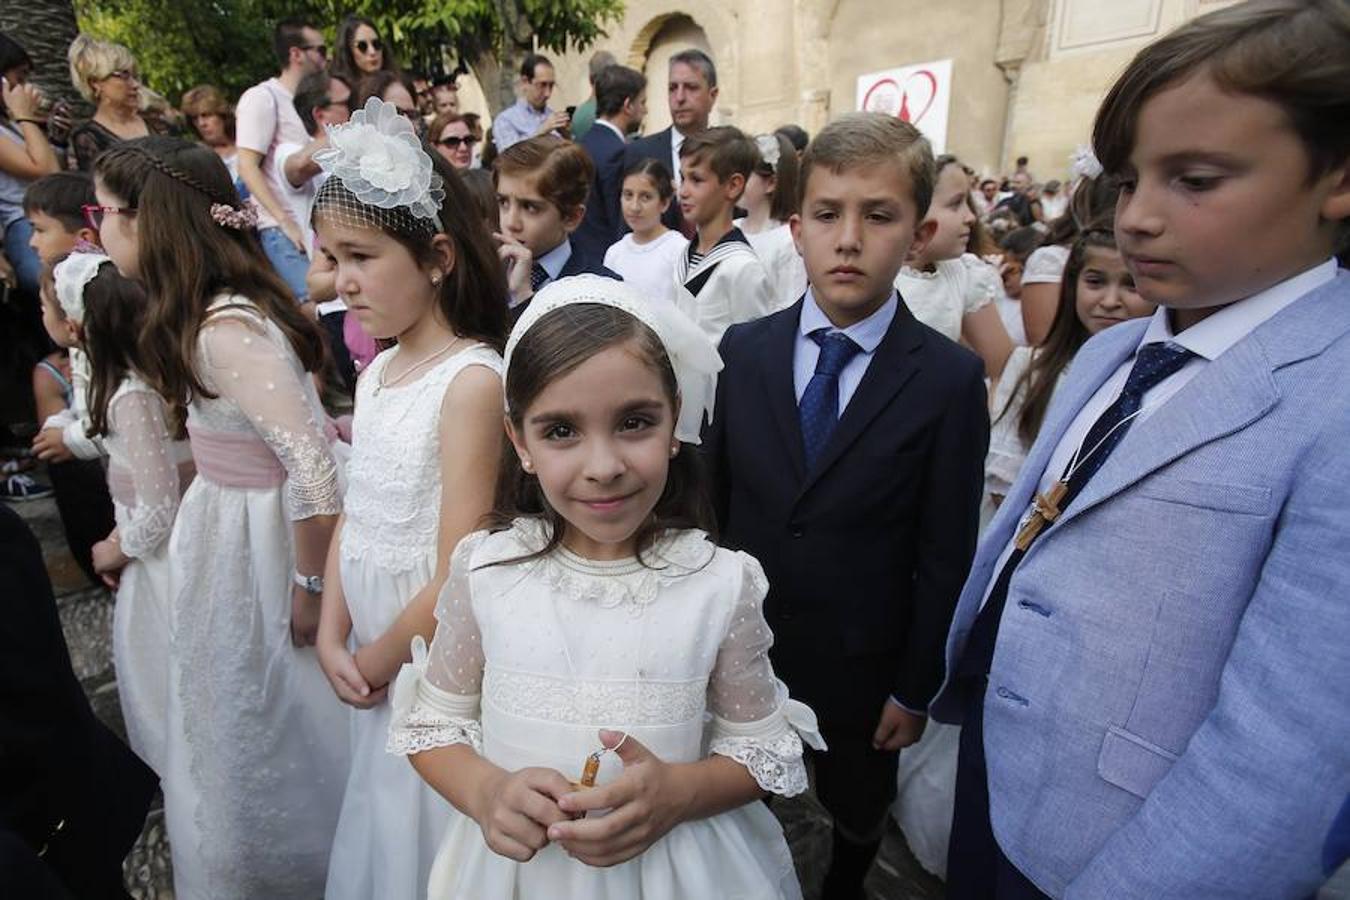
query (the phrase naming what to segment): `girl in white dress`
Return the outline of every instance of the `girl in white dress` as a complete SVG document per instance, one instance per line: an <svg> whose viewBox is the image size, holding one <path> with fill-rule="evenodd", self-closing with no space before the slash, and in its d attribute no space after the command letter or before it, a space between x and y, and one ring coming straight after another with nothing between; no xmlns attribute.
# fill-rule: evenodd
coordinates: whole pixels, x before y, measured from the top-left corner
<svg viewBox="0 0 1350 900"><path fill-rule="evenodd" d="M169 542L169 697L162 782L177 898L320 897L347 767L345 713L329 689L312 648L319 612L322 567L340 503L337 469L311 373L322 363L323 339L302 315L263 254L223 164L211 150L173 138L153 137L124 143L100 156L94 171L102 243L122 273L144 285L148 298L143 360L148 377L170 406L170 428L186 422L198 474L182 500Z"/></svg>
<svg viewBox="0 0 1350 900"><path fill-rule="evenodd" d="M434 609L455 545L488 515L502 444L501 348L505 331L505 279L493 245L464 187L445 162L414 148L399 173L410 183L423 172L425 194L402 196L387 173L382 194L359 175L364 156L397 153L414 131L404 116L377 100L330 133L330 151L317 157L330 176L315 198L314 218L321 251L335 268L335 286L366 333L398 343L374 359L358 381L345 507L330 551L318 645L321 662L338 697L351 705L351 763L328 872L326 898L417 900L423 896L432 860L452 810L405 761L384 752L391 710L384 689L407 659L414 634L430 640L435 628Z"/></svg>
<svg viewBox="0 0 1350 900"><path fill-rule="evenodd" d="M904 302L917 319L952 340L963 342L984 359L987 376L997 377L1013 347L994 302L1001 289L1001 279L995 267L965 250L976 218L968 198L969 181L959 161L951 155L937 157L937 174L932 199L922 228L932 236L925 242L917 241L905 266L899 271L895 284Z"/></svg>
<svg viewBox="0 0 1350 900"><path fill-rule="evenodd" d="M168 432L162 398L137 375L137 342L144 318L145 294L138 285L118 274L110 259L102 254L75 253L54 266L54 290L69 318L81 323L82 344L91 366L88 388L89 435L99 438L108 455L107 477L115 515L115 529L91 548L94 567L116 594L113 618L113 653L121 708L131 748L157 772L163 771L167 712L169 567L166 548L182 490L192 478L192 466L185 442L174 441Z"/></svg>
<svg viewBox="0 0 1350 900"><path fill-rule="evenodd" d="M740 229L760 259L769 278L774 300L773 311L790 306L803 296L808 283L804 263L797 251L788 222L797 211L798 157L790 141L778 134L761 134L754 137L761 159L752 171L737 205L746 210L747 216L733 221L733 225Z"/></svg>
<svg viewBox="0 0 1350 900"><path fill-rule="evenodd" d="M647 158L633 163L624 173L621 192L621 211L630 232L608 248L603 264L616 273L652 302L674 303L675 287L671 277L677 260L688 245L683 235L666 227L660 219L673 200L674 186L669 168L658 160Z"/></svg>
<svg viewBox="0 0 1350 900"><path fill-rule="evenodd" d="M500 476L497 530L470 534L455 550L430 652L420 643L395 685L390 751L411 755L415 768L457 808L431 874L428 897L497 900L532 897L643 900L716 897L797 898L800 891L780 826L760 799L766 791L790 795L806 789L801 739L821 748L812 711L789 699L766 657L772 638L760 609L768 584L753 558L716 547L698 527L708 519L692 443L711 401L719 359L709 340L674 310L650 304L621 282L581 275L547 286L516 325L506 351L508 429L517 457Z"/></svg>

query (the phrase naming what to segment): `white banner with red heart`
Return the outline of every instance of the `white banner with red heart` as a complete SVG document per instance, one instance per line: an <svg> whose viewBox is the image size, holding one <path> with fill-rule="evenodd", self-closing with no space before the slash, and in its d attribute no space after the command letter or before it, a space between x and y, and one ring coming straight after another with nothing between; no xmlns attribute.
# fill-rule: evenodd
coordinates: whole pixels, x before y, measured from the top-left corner
<svg viewBox="0 0 1350 900"><path fill-rule="evenodd" d="M952 59L901 67L863 75L857 79L857 109L865 111L880 112L898 117L915 125L931 142L935 155L945 152L951 91Z"/></svg>

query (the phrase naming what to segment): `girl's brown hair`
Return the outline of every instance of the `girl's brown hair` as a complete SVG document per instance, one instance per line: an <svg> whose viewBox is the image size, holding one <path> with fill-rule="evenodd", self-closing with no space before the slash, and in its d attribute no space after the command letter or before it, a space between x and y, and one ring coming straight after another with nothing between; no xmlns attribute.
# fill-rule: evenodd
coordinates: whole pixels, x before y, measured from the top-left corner
<svg viewBox="0 0 1350 900"><path fill-rule="evenodd" d="M138 342L145 316L146 296L140 285L120 275L112 264L102 265L84 289L83 347L88 356L91 368L89 387L89 405L90 425L87 432L92 436L107 435L109 431L108 412L112 397L123 380L132 372L139 372L138 355Z"/></svg>
<svg viewBox="0 0 1350 900"><path fill-rule="evenodd" d="M1032 360L1010 392L1008 406L1001 411L995 421L1002 419L1018 395L1024 395L1017 431L1020 441L1029 446L1035 442L1060 376L1090 335L1077 314L1077 282L1086 262L1089 248L1116 249L1116 242L1110 221L1098 221L1081 232L1072 245L1061 282L1060 297L1056 313L1046 340L1035 352Z"/></svg>
<svg viewBox="0 0 1350 900"><path fill-rule="evenodd" d="M541 197L556 207L565 219L585 203L594 175L594 165L585 149L575 143L563 141L551 135L541 135L514 144L496 158L493 178L495 187L501 175L536 179L535 183Z"/></svg>
<svg viewBox="0 0 1350 900"><path fill-rule="evenodd" d="M1309 160L1309 183L1350 158L1350 29L1350 6L1343 0L1262 0L1225 7L1194 19L1138 53L1108 93L1098 112L1093 131L1093 144L1097 155L1108 174L1122 171L1135 144L1138 113L1147 100L1168 87L1202 70L1224 90L1263 98L1281 106L1304 146Z"/></svg>
<svg viewBox="0 0 1350 900"><path fill-rule="evenodd" d="M505 383L507 413L517 433L523 433L525 412L549 384L571 372L591 357L613 346L631 345L635 356L659 375L674 418L677 410L678 388L673 368L661 341L653 331L630 314L613 307L596 303L579 303L561 307L541 317L520 339L513 352ZM714 519L699 455L692 447L686 446L671 461L665 487L650 517L635 535L639 559L663 530L697 528L713 533ZM503 530L519 517L535 518L548 524L549 540L540 551L508 562L520 562L546 555L562 543L566 521L549 505L537 479L523 470L517 456L508 443L498 479L491 527Z"/></svg>
<svg viewBox="0 0 1350 900"><path fill-rule="evenodd" d="M765 177L775 178L769 216L775 222L786 223L798 210L798 189L799 161L795 149L790 141L781 134L774 134L769 136L777 142L780 151L777 163L772 165L761 159L754 171Z"/></svg>
<svg viewBox="0 0 1350 900"><path fill-rule="evenodd" d="M243 295L281 329L306 371L317 372L323 364L325 350L320 333L300 312L288 288L272 268L254 231L218 225L211 216L212 204L242 205L225 165L214 151L178 138L153 136L117 144L102 154L95 163L95 181L136 211L139 279L147 292L148 308L138 347L144 375L169 404L171 427L181 435L186 419L186 407L193 397L214 398L197 373L197 340L211 301L220 294Z"/></svg>

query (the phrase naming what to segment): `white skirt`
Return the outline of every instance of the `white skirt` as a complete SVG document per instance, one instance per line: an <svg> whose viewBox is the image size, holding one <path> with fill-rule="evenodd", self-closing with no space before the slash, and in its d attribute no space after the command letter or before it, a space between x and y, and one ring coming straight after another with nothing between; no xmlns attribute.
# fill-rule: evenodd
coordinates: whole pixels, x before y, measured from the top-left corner
<svg viewBox="0 0 1350 900"><path fill-rule="evenodd" d="M119 699L130 746L157 774L164 772L168 701L169 656L170 634L168 604L170 574L167 540L157 551L143 558L131 560L122 570L113 615L113 655Z"/></svg>
<svg viewBox="0 0 1350 900"><path fill-rule="evenodd" d="M385 752L391 708L387 700L371 710L349 709L351 764L328 872L326 900L419 900L426 896L426 885L431 866L454 808L422 780L406 757ZM371 643L383 633L433 575L434 556L408 572L392 572L371 563L343 558L341 562L342 585L353 622L353 638L358 645Z"/></svg>

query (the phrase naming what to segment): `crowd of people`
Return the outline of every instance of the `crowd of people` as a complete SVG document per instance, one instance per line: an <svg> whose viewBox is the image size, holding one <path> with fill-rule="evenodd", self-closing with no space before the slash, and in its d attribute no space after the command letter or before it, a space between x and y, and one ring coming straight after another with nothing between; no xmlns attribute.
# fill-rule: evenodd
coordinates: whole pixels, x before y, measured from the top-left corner
<svg viewBox="0 0 1350 900"><path fill-rule="evenodd" d="M553 110L554 65L532 53L519 70L519 100L490 123L460 112L454 82L404 73L372 20L344 19L332 55L319 28L294 19L275 27L276 73L231 101L209 84L152 105L128 49L81 34L69 48L70 77L95 114L75 123L30 83L26 51L0 34L0 193L6 353L30 413L5 427L5 500L54 496L71 552L89 578L115 592L112 645L129 751L92 717L71 672L36 544L9 507L0 506L0 575L16 592L0 633L11 691L1 691L0 882L30 897L123 897L121 865L157 784L162 789L176 895L183 898L801 898L802 884L778 817L785 798L811 793L832 821L824 898L859 898L884 834L895 821L916 857L957 898L1308 897L1350 857L1350 632L1345 373L1350 365L1350 277L1342 269L1350 210L1350 12L1341 0L1251 0L1199 17L1139 52L1112 87L1064 180L1036 181L1023 157L1005 178L980 174L896 117L843 113L812 137L795 124L757 136L714 122L717 64L696 49L668 61L669 127L644 136L646 77L597 52L585 104Z"/></svg>

